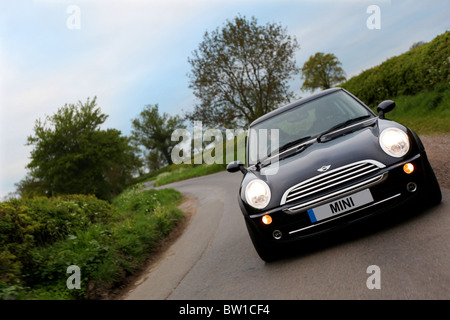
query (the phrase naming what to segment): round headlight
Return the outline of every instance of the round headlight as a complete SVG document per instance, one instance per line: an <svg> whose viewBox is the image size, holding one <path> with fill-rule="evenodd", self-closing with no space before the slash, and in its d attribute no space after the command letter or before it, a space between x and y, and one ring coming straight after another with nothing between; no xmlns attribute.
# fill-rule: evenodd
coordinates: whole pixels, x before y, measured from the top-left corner
<svg viewBox="0 0 450 320"><path fill-rule="evenodd" d="M380 141L380 145L384 152L393 157L401 157L405 155L409 150L410 147L408 135L403 131L399 129L395 128L389 128L382 131L379 141Z"/></svg>
<svg viewBox="0 0 450 320"><path fill-rule="evenodd" d="M248 204L249 204L253 207L258 209L262 209L266 207L270 201L271 195L270 189L268 185L262 180L257 179L251 181L247 186L245 192L245 196Z"/></svg>

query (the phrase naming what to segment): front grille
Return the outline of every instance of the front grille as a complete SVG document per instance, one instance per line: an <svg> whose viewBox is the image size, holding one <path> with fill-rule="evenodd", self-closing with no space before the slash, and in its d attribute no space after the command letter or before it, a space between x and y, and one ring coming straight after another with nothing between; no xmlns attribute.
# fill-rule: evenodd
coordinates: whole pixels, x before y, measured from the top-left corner
<svg viewBox="0 0 450 320"><path fill-rule="evenodd" d="M338 189L344 185L348 185L358 181L378 170L386 166L376 160L363 160L331 170L330 171L316 176L291 187L283 195L280 205L292 202L306 199L313 195L320 193L321 194Z"/></svg>

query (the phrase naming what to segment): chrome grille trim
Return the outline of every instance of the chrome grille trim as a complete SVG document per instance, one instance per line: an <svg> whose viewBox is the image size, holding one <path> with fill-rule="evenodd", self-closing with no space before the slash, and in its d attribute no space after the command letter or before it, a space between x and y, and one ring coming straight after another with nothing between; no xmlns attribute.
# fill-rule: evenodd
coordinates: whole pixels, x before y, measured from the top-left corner
<svg viewBox="0 0 450 320"><path fill-rule="evenodd" d="M332 188L344 183L361 177L385 167L385 165L375 160L364 160L346 165L318 175L291 187L283 195L280 205L282 205L308 196L318 192Z"/></svg>
<svg viewBox="0 0 450 320"><path fill-rule="evenodd" d="M368 179L360 183L353 185L349 187L327 195L301 204L296 206L291 207L283 210L285 212L289 214L293 214L307 210L338 199L345 196L367 188L374 185L379 183L386 179L388 175L388 172L386 172L381 175Z"/></svg>

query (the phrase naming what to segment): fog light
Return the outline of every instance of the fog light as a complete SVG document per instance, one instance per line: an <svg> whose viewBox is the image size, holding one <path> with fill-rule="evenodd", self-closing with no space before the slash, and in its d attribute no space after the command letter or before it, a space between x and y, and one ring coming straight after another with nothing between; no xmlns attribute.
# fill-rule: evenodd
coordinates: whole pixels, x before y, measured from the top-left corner
<svg viewBox="0 0 450 320"><path fill-rule="evenodd" d="M406 163L403 167L403 169L406 174L410 174L414 171L414 167L413 164L409 163Z"/></svg>
<svg viewBox="0 0 450 320"><path fill-rule="evenodd" d="M282 235L282 232L279 230L274 230L273 235L273 237L277 240L281 239Z"/></svg>
<svg viewBox="0 0 450 320"><path fill-rule="evenodd" d="M407 191L413 193L411 192L415 192L417 189L417 184L413 182L409 182L411 183L408 183L406 189L407 187Z"/></svg>
<svg viewBox="0 0 450 320"><path fill-rule="evenodd" d="M267 225L271 224L272 223L272 219L270 215L264 215L262 218L262 222Z"/></svg>

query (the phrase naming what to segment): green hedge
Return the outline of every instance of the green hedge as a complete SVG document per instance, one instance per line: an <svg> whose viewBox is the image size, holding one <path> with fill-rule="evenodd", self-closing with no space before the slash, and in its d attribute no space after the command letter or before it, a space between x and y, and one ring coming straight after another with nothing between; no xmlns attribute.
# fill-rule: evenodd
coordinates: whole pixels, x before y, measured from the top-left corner
<svg viewBox="0 0 450 320"><path fill-rule="evenodd" d="M425 90L429 90L440 84L450 84L450 32L448 31L440 35L430 42L410 50L402 55L395 57L389 59L380 65L365 71L340 85L341 86L354 94L371 107L376 107L381 101L403 95L413 95Z"/></svg>
<svg viewBox="0 0 450 320"><path fill-rule="evenodd" d="M51 198L39 197L30 199L12 200L0 203L0 299L78 299L95 298L123 282L126 276L141 268L143 262L151 255L151 251L172 229L182 217L182 213L176 206L181 198L181 194L171 189L142 191L140 186L136 186L126 191L114 200L112 204L98 199L93 196L75 195ZM71 265L77 265L81 272L81 289L68 289L66 283L68 276L67 267Z"/></svg>

